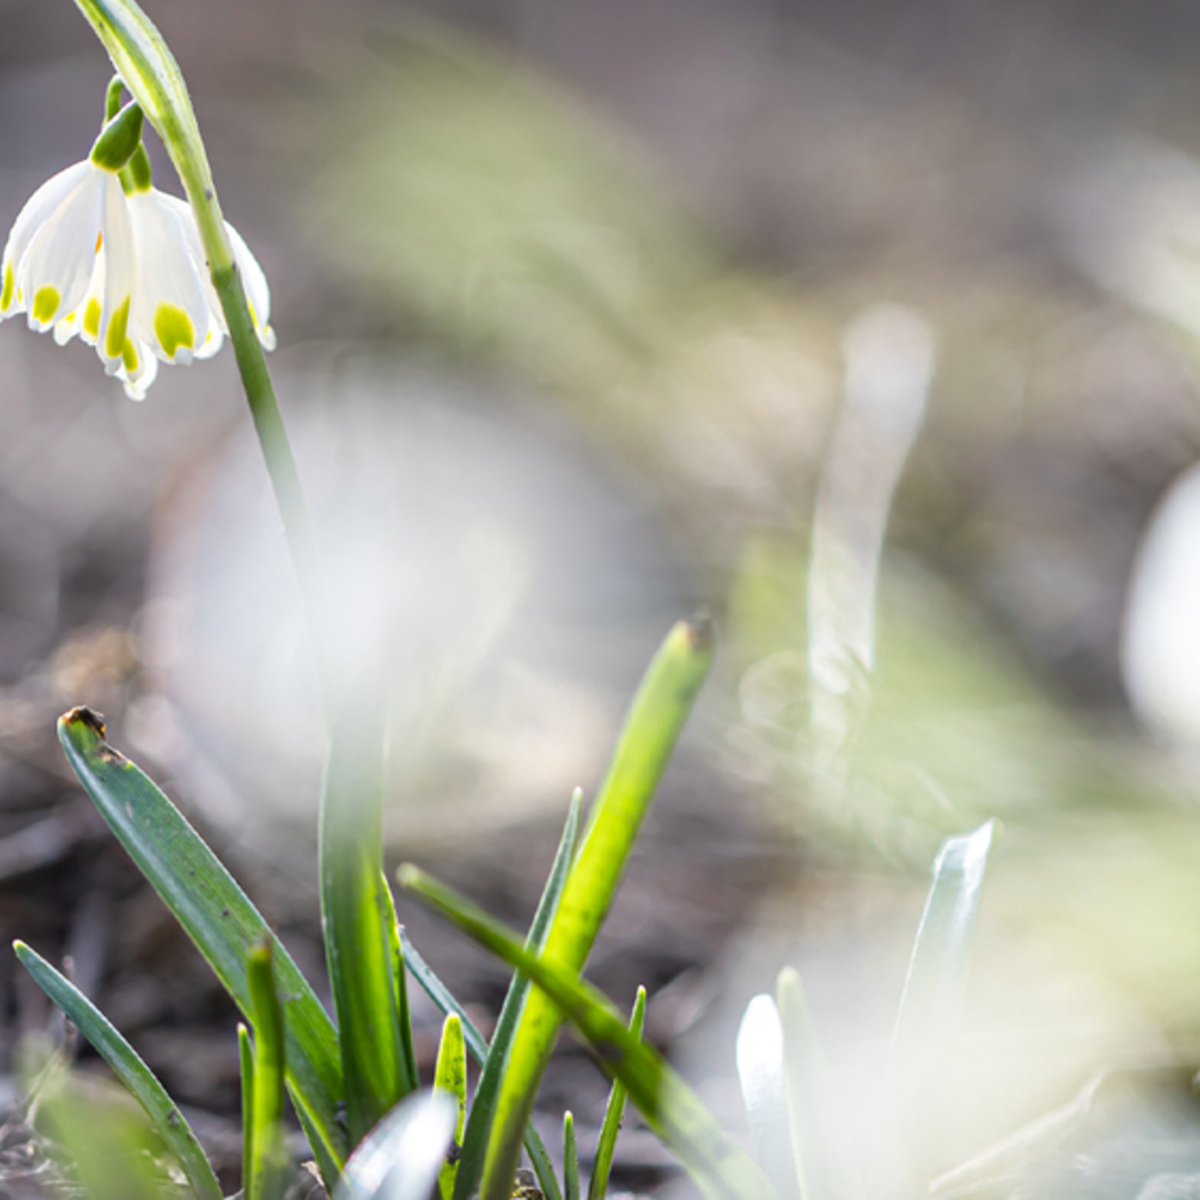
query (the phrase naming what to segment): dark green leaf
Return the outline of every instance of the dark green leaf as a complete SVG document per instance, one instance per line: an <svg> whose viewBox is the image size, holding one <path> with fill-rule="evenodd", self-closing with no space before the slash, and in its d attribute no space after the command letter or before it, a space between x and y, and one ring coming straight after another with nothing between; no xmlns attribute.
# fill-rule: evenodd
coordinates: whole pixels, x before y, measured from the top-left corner
<svg viewBox="0 0 1200 1200"><path fill-rule="evenodd" d="M45 960L19 940L13 944L18 959L50 999L60 1008L104 1059L141 1106L170 1151L178 1161L198 1200L221 1200L223 1194L206 1156L190 1127L159 1081L125 1039L90 1000Z"/></svg>
<svg viewBox="0 0 1200 1200"><path fill-rule="evenodd" d="M305 979L236 882L178 810L144 773L105 742L103 725L89 709L75 709L59 721L59 736L73 769L115 835L202 953L245 1016L254 1020L245 963L250 949L269 938L275 943L275 969L284 1000L288 1086L323 1171L331 1164L340 1170L347 1152L346 1136L336 1114L344 1090L334 1027Z"/></svg>

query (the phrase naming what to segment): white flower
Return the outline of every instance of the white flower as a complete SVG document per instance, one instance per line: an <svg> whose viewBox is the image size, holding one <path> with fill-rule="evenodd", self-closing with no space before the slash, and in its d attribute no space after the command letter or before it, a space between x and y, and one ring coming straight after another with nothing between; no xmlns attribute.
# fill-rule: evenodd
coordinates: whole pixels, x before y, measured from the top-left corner
<svg viewBox="0 0 1200 1200"><path fill-rule="evenodd" d="M118 174L89 160L67 168L41 186L21 210L8 239L0 268L0 320L25 311L30 327L41 332L51 327L59 345L77 335L95 347L108 372L121 378L130 397L141 399L156 375L159 361L184 364L216 353L228 330L210 279L194 216L187 203L150 187L125 195ZM258 336L268 350L276 343L269 323L270 295L264 274L242 238L226 224Z"/></svg>

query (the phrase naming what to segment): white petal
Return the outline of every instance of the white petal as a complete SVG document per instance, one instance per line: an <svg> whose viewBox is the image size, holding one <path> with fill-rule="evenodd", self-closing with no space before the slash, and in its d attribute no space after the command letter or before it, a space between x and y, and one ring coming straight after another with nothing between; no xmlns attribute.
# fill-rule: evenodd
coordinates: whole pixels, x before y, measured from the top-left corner
<svg viewBox="0 0 1200 1200"><path fill-rule="evenodd" d="M87 164L89 169L80 175L56 208L32 234L28 248L16 272L16 281L27 312L30 327L41 332L79 305L87 288L99 247L102 196L109 185L120 186L115 176Z"/></svg>
<svg viewBox="0 0 1200 1200"><path fill-rule="evenodd" d="M242 237L229 222L225 222L236 264L241 275L249 309L259 340L267 350L274 350L277 336L269 324L271 306L269 286L262 268ZM164 195L163 199L178 210L185 219L190 245L205 283L209 301L220 329L227 334L228 329L217 293L211 283L211 277L192 208L187 202L176 197Z"/></svg>
<svg viewBox="0 0 1200 1200"><path fill-rule="evenodd" d="M105 251L105 271L103 305L97 332L96 349L109 374L115 374L122 368L125 343L128 336L128 322L135 279L135 267L131 223L127 200L116 177L109 175L103 195L102 212L103 243Z"/></svg>
<svg viewBox="0 0 1200 1200"><path fill-rule="evenodd" d="M137 280L130 320L130 336L151 346L156 356L167 362L189 363L197 348L206 340L211 322L211 310L199 270L189 246L184 219L173 206L162 203L163 194L153 189L129 198L137 269Z"/></svg>
<svg viewBox="0 0 1200 1200"><path fill-rule="evenodd" d="M226 228L234 251L235 259L241 274L250 313L260 341L268 351L273 350L276 344L276 336L269 323L271 307L269 286L262 268L244 240L232 225L226 222Z"/></svg>
<svg viewBox="0 0 1200 1200"><path fill-rule="evenodd" d="M54 339L61 347L78 334L87 345L96 346L104 296L106 251L102 248L96 255L91 278L84 296L78 306L57 322L54 327Z"/></svg>
<svg viewBox="0 0 1200 1200"><path fill-rule="evenodd" d="M148 388L154 381L158 372L158 359L150 346L127 340L125 361L121 368L116 372L116 376L123 381L126 395L131 399L140 401L144 399Z"/></svg>
<svg viewBox="0 0 1200 1200"><path fill-rule="evenodd" d="M39 187L22 208L18 215L7 240L0 269L0 300L6 301L0 308L0 319L25 310L25 298L18 293L17 278L22 262L36 233L56 211L67 196L87 173L91 164L85 161L73 165L58 173Z"/></svg>

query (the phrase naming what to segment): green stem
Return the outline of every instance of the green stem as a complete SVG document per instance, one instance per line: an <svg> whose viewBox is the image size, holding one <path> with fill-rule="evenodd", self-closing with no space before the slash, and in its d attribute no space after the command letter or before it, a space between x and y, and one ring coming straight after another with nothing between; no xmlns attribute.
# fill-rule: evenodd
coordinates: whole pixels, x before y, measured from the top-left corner
<svg viewBox="0 0 1200 1200"><path fill-rule="evenodd" d="M224 313L253 420L279 509L314 643L326 713L334 711L325 588L294 458L263 354L251 320L202 138L181 72L161 34L134 0L75 0L104 45L127 88L161 138L182 183L195 216L208 267Z"/></svg>

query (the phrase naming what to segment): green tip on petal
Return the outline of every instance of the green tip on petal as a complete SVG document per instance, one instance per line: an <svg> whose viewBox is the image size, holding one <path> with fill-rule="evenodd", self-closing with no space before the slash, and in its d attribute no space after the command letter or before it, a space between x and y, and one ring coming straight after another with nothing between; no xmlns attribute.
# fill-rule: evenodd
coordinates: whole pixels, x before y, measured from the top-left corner
<svg viewBox="0 0 1200 1200"><path fill-rule="evenodd" d="M11 262L4 265L3 289L0 295L0 312L7 312L13 301L15 293L15 275Z"/></svg>
<svg viewBox="0 0 1200 1200"><path fill-rule="evenodd" d="M126 333L130 303L128 295L123 302L113 314L109 324L105 342L106 357L113 360L123 357L126 340Z"/></svg>
<svg viewBox="0 0 1200 1200"><path fill-rule="evenodd" d="M163 302L157 306L154 322L155 335L165 355L173 361L179 348L193 349L195 344L195 333L193 324L188 314L180 307Z"/></svg>
<svg viewBox="0 0 1200 1200"><path fill-rule="evenodd" d="M102 310L100 302L96 297L92 297L87 303L82 323L85 333L93 339L98 337Z"/></svg>
<svg viewBox="0 0 1200 1200"><path fill-rule="evenodd" d="M61 294L57 288L47 285L37 290L34 296L31 314L35 321L44 325L49 324L53 319L61 303Z"/></svg>

